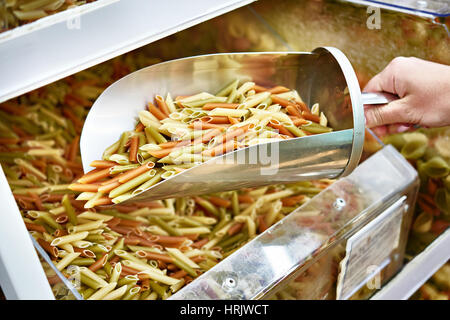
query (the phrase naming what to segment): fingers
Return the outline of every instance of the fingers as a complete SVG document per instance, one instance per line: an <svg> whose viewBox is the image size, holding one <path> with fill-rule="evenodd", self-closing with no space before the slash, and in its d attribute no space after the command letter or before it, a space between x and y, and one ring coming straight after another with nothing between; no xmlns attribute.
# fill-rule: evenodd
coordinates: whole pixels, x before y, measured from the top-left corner
<svg viewBox="0 0 450 320"><path fill-rule="evenodd" d="M404 93L398 91L403 91L397 87L400 85L397 82L403 82L402 77L404 74L404 70L410 63L410 58L401 57L397 57L390 62L380 73L376 75L368 82L363 91L368 92L386 92L394 94L403 97Z"/></svg>
<svg viewBox="0 0 450 320"><path fill-rule="evenodd" d="M366 126L370 128L379 126L384 125L398 123L411 123L411 120L405 110L403 99L399 99L391 102L385 105L377 106L372 106L366 107L364 111L366 120Z"/></svg>

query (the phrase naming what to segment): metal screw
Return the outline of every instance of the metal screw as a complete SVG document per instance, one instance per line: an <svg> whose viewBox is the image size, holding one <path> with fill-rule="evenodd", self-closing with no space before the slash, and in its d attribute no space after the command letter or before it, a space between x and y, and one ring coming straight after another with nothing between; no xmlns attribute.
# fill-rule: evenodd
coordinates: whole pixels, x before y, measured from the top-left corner
<svg viewBox="0 0 450 320"><path fill-rule="evenodd" d="M346 203L346 201L345 200L341 198L337 198L333 204L333 206L335 209L340 211L341 210L345 207Z"/></svg>

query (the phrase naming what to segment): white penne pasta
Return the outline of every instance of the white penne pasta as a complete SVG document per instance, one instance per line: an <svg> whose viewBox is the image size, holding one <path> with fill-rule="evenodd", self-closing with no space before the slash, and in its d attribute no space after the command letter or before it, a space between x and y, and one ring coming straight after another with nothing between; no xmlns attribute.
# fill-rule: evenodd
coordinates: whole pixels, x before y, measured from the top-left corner
<svg viewBox="0 0 450 320"><path fill-rule="evenodd" d="M292 124L292 120L289 117L289 116L281 112L273 112L264 110L260 110L255 108L250 108L249 110L254 114L256 118L260 119L260 120L264 118L269 117L272 119L275 119L283 123L290 124Z"/></svg>
<svg viewBox="0 0 450 320"><path fill-rule="evenodd" d="M213 225L213 224L217 223L217 219L211 217L199 216L193 216L188 219L190 219L194 220L206 225Z"/></svg>
<svg viewBox="0 0 450 320"><path fill-rule="evenodd" d="M113 216L105 215L106 214L97 213L90 211L87 211L83 212L76 217L81 218L92 220L99 220L108 221L114 218Z"/></svg>
<svg viewBox="0 0 450 320"><path fill-rule="evenodd" d="M168 236L169 234L168 232L164 230L160 227L156 225L152 225L154 226L147 226L145 230L152 233L152 234L159 235Z"/></svg>
<svg viewBox="0 0 450 320"><path fill-rule="evenodd" d="M169 118L171 119L180 121L188 117L184 114L180 112L172 112L171 114L170 112Z"/></svg>
<svg viewBox="0 0 450 320"><path fill-rule="evenodd" d="M170 277L156 271L161 271L158 269L154 268L147 264L139 263L136 262L131 260L123 260L123 264L128 267L141 271L140 273L142 274L146 274L148 275L150 279L169 285L174 285L176 284L181 280Z"/></svg>
<svg viewBox="0 0 450 320"><path fill-rule="evenodd" d="M60 149L52 149L47 148L43 149L31 149L27 151L27 155L28 154L32 156L43 156L41 157L50 156L60 156L64 154L64 150Z"/></svg>
<svg viewBox="0 0 450 320"><path fill-rule="evenodd" d="M198 256L203 255L203 251L199 249L191 249L185 252L183 252L184 255L190 258Z"/></svg>
<svg viewBox="0 0 450 320"><path fill-rule="evenodd" d="M145 144L140 147L139 146L139 150L148 152L149 151L161 150L162 148L156 144L154 143L147 143L149 144Z"/></svg>
<svg viewBox="0 0 450 320"><path fill-rule="evenodd" d="M96 220L98 221L94 221L82 224L79 224L75 226L72 226L68 227L68 232L71 233L75 233L85 231L89 231L94 230L105 226L107 226L103 224L104 220Z"/></svg>
<svg viewBox="0 0 450 320"><path fill-rule="evenodd" d="M215 108L209 112L209 116L224 116L237 117L241 117L247 114L248 112L248 110L231 109L223 108Z"/></svg>
<svg viewBox="0 0 450 320"><path fill-rule="evenodd" d="M103 196L103 194L99 192L95 194L96 195L86 202L84 206L85 209L93 208L95 206L95 202Z"/></svg>
<svg viewBox="0 0 450 320"><path fill-rule="evenodd" d="M126 284L121 287L112 291L100 299L102 300L115 300L121 298L126 292L128 287ZM109 283L112 284L113 282Z"/></svg>
<svg viewBox="0 0 450 320"><path fill-rule="evenodd" d="M209 228L205 227L194 227L190 228L179 228L175 229L182 235L195 234L207 234L211 232L211 231Z"/></svg>
<svg viewBox="0 0 450 320"><path fill-rule="evenodd" d="M175 103L179 102L185 104L183 103L188 103L196 101L205 100L212 98L215 98L215 96L207 92L203 92L196 94L179 100L175 102Z"/></svg>
<svg viewBox="0 0 450 320"><path fill-rule="evenodd" d="M265 219L268 226L271 226L275 221L282 207L282 203L281 200L277 200L273 202L272 201L271 206L267 214L266 215L266 219Z"/></svg>
<svg viewBox="0 0 450 320"><path fill-rule="evenodd" d="M60 245L59 246L59 247L69 253L74 253L74 250L72 245L68 243Z"/></svg>
<svg viewBox="0 0 450 320"><path fill-rule="evenodd" d="M28 147L37 148L49 148L54 146L55 145L55 141L53 140L29 140L24 142L24 145Z"/></svg>
<svg viewBox="0 0 450 320"><path fill-rule="evenodd" d="M259 104L271 96L269 92L261 92L244 100L238 107L238 109L248 109L258 105Z"/></svg>
<svg viewBox="0 0 450 320"><path fill-rule="evenodd" d="M156 273L162 274L162 271L149 266L146 262L147 261L141 261L140 259L126 251L122 250L114 250L114 254L115 254L125 260L121 262L126 266L125 261L129 261L143 266L146 267L150 268Z"/></svg>
<svg viewBox="0 0 450 320"><path fill-rule="evenodd" d="M166 251L171 255L183 262L192 268L200 268L200 266L180 251L179 249L175 248L166 248Z"/></svg>
<svg viewBox="0 0 450 320"><path fill-rule="evenodd" d="M268 202L272 201L286 197L290 196L290 195L294 194L294 191L290 189L288 189L281 191L272 193L267 195L262 196L260 199L262 199L263 202Z"/></svg>
<svg viewBox="0 0 450 320"><path fill-rule="evenodd" d="M171 208L163 207L165 208L149 208L145 207L129 213L128 214L128 215L133 216L139 216L158 215L171 215L175 214L174 210Z"/></svg>
<svg viewBox="0 0 450 320"><path fill-rule="evenodd" d="M125 165L130 164L129 158L127 156L118 154L114 154L110 156L109 156L107 160L111 161L116 162L121 165Z"/></svg>
<svg viewBox="0 0 450 320"><path fill-rule="evenodd" d="M238 96L243 95L253 87L254 87L255 83L250 81L243 83L236 91L236 96Z"/></svg>
<svg viewBox="0 0 450 320"><path fill-rule="evenodd" d="M139 121L146 127L152 126L158 129L161 124L160 122L153 114L146 110L143 110L138 113Z"/></svg>
<svg viewBox="0 0 450 320"><path fill-rule="evenodd" d="M63 236L59 237L54 239L51 243L52 246L58 246L66 243L70 243L76 241L82 240L87 237L89 233L87 231L83 231L85 232L76 233Z"/></svg>
<svg viewBox="0 0 450 320"><path fill-rule="evenodd" d="M326 127L328 124L328 120L324 113L322 111L320 114L320 119L319 124Z"/></svg>
<svg viewBox="0 0 450 320"><path fill-rule="evenodd" d="M57 215L65 212L65 207L61 206L62 207L53 208L55 209L50 209L49 212L53 215Z"/></svg>
<svg viewBox="0 0 450 320"><path fill-rule="evenodd" d="M61 271L69 265L72 261L78 257L81 253L77 252L75 253L69 253L62 258L59 262L55 264L56 268L60 271Z"/></svg>
<svg viewBox="0 0 450 320"><path fill-rule="evenodd" d="M199 163L204 162L213 158L214 157L211 157L200 154L183 153L172 160L175 164L192 163ZM170 172L174 172L175 175L177 171L172 171ZM169 176L169 177L173 175L173 174Z"/></svg>
<svg viewBox="0 0 450 320"><path fill-rule="evenodd" d="M232 221L228 223L223 227L216 232L216 236L221 237L225 236L225 235L230 227L234 224L234 221Z"/></svg>
<svg viewBox="0 0 450 320"><path fill-rule="evenodd" d="M130 192L126 193L125 193L116 197L112 199L112 202L116 204L122 202L131 198L135 195Z"/></svg>
<svg viewBox="0 0 450 320"><path fill-rule="evenodd" d="M87 248L93 245L92 242L81 240L77 241L74 241L70 243L75 247L82 248Z"/></svg>
<svg viewBox="0 0 450 320"><path fill-rule="evenodd" d="M28 162L20 158L15 158L14 161L16 164L26 169L34 175L43 180L47 180L47 176L39 170L37 169Z"/></svg>
<svg viewBox="0 0 450 320"><path fill-rule="evenodd" d="M220 237L216 235L214 238L209 241L204 245L200 249L209 250L215 246L218 242L222 240L223 237Z"/></svg>
<svg viewBox="0 0 450 320"><path fill-rule="evenodd" d="M88 300L100 300L103 298L115 288L117 284L117 282L112 282L103 287L98 290L87 299Z"/></svg>
<svg viewBox="0 0 450 320"><path fill-rule="evenodd" d="M319 103L315 103L311 108L311 113L315 115L319 116L320 112L319 107Z"/></svg>
<svg viewBox="0 0 450 320"><path fill-rule="evenodd" d="M277 104L274 104L265 109L266 111L271 112L280 112L281 110L281 105Z"/></svg>
<svg viewBox="0 0 450 320"><path fill-rule="evenodd" d="M176 158L181 155L184 154L191 154L200 152L204 150L205 149L205 145L201 143L197 143L195 144L190 146L184 147L179 147L174 149L169 155L169 157Z"/></svg>
<svg viewBox="0 0 450 320"><path fill-rule="evenodd" d="M161 178L164 179L168 179L173 176L176 175L176 171L172 170L168 170L170 171L165 171L162 175L161 173Z"/></svg>
<svg viewBox="0 0 450 320"><path fill-rule="evenodd" d="M167 93L167 95L165 101L166 104L168 108L170 113L176 112L177 110L170 93Z"/></svg>

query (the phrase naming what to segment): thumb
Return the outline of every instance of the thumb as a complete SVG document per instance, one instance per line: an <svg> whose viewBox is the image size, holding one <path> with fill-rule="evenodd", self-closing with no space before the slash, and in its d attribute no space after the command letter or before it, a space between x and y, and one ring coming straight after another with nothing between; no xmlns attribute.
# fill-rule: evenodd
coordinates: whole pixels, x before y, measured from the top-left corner
<svg viewBox="0 0 450 320"><path fill-rule="evenodd" d="M410 121L407 116L407 113L405 113L405 104L404 99L399 99L384 105L374 105L366 106L364 111L366 120L366 127L370 128L379 126L384 125L398 123L409 123Z"/></svg>

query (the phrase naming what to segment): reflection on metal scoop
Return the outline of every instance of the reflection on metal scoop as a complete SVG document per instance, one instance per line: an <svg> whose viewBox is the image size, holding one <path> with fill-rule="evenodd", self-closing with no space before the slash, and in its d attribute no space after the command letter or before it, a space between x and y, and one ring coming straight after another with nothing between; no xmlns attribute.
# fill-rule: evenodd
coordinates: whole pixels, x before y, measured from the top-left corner
<svg viewBox="0 0 450 320"><path fill-rule="evenodd" d="M267 86L281 85L296 90L309 107L318 102L334 132L251 146L210 160L176 175L155 185L127 201L150 200L197 195L280 183L323 178L334 178L347 175L357 166L362 152L365 127L364 123L363 104L388 103L382 94L370 94L370 101L364 102L354 70L345 55L339 49L326 47L317 49L310 53L293 52L283 53L235 53L207 55L181 59L158 64L142 69L127 76L114 83L101 94L90 110L83 129L80 145L83 165L85 172L90 170L89 164L94 160L101 159L103 151L117 139L123 131L132 130L137 115L155 95L169 92L174 96L200 92L217 92L223 85L237 78L243 81L250 81Z"/></svg>

